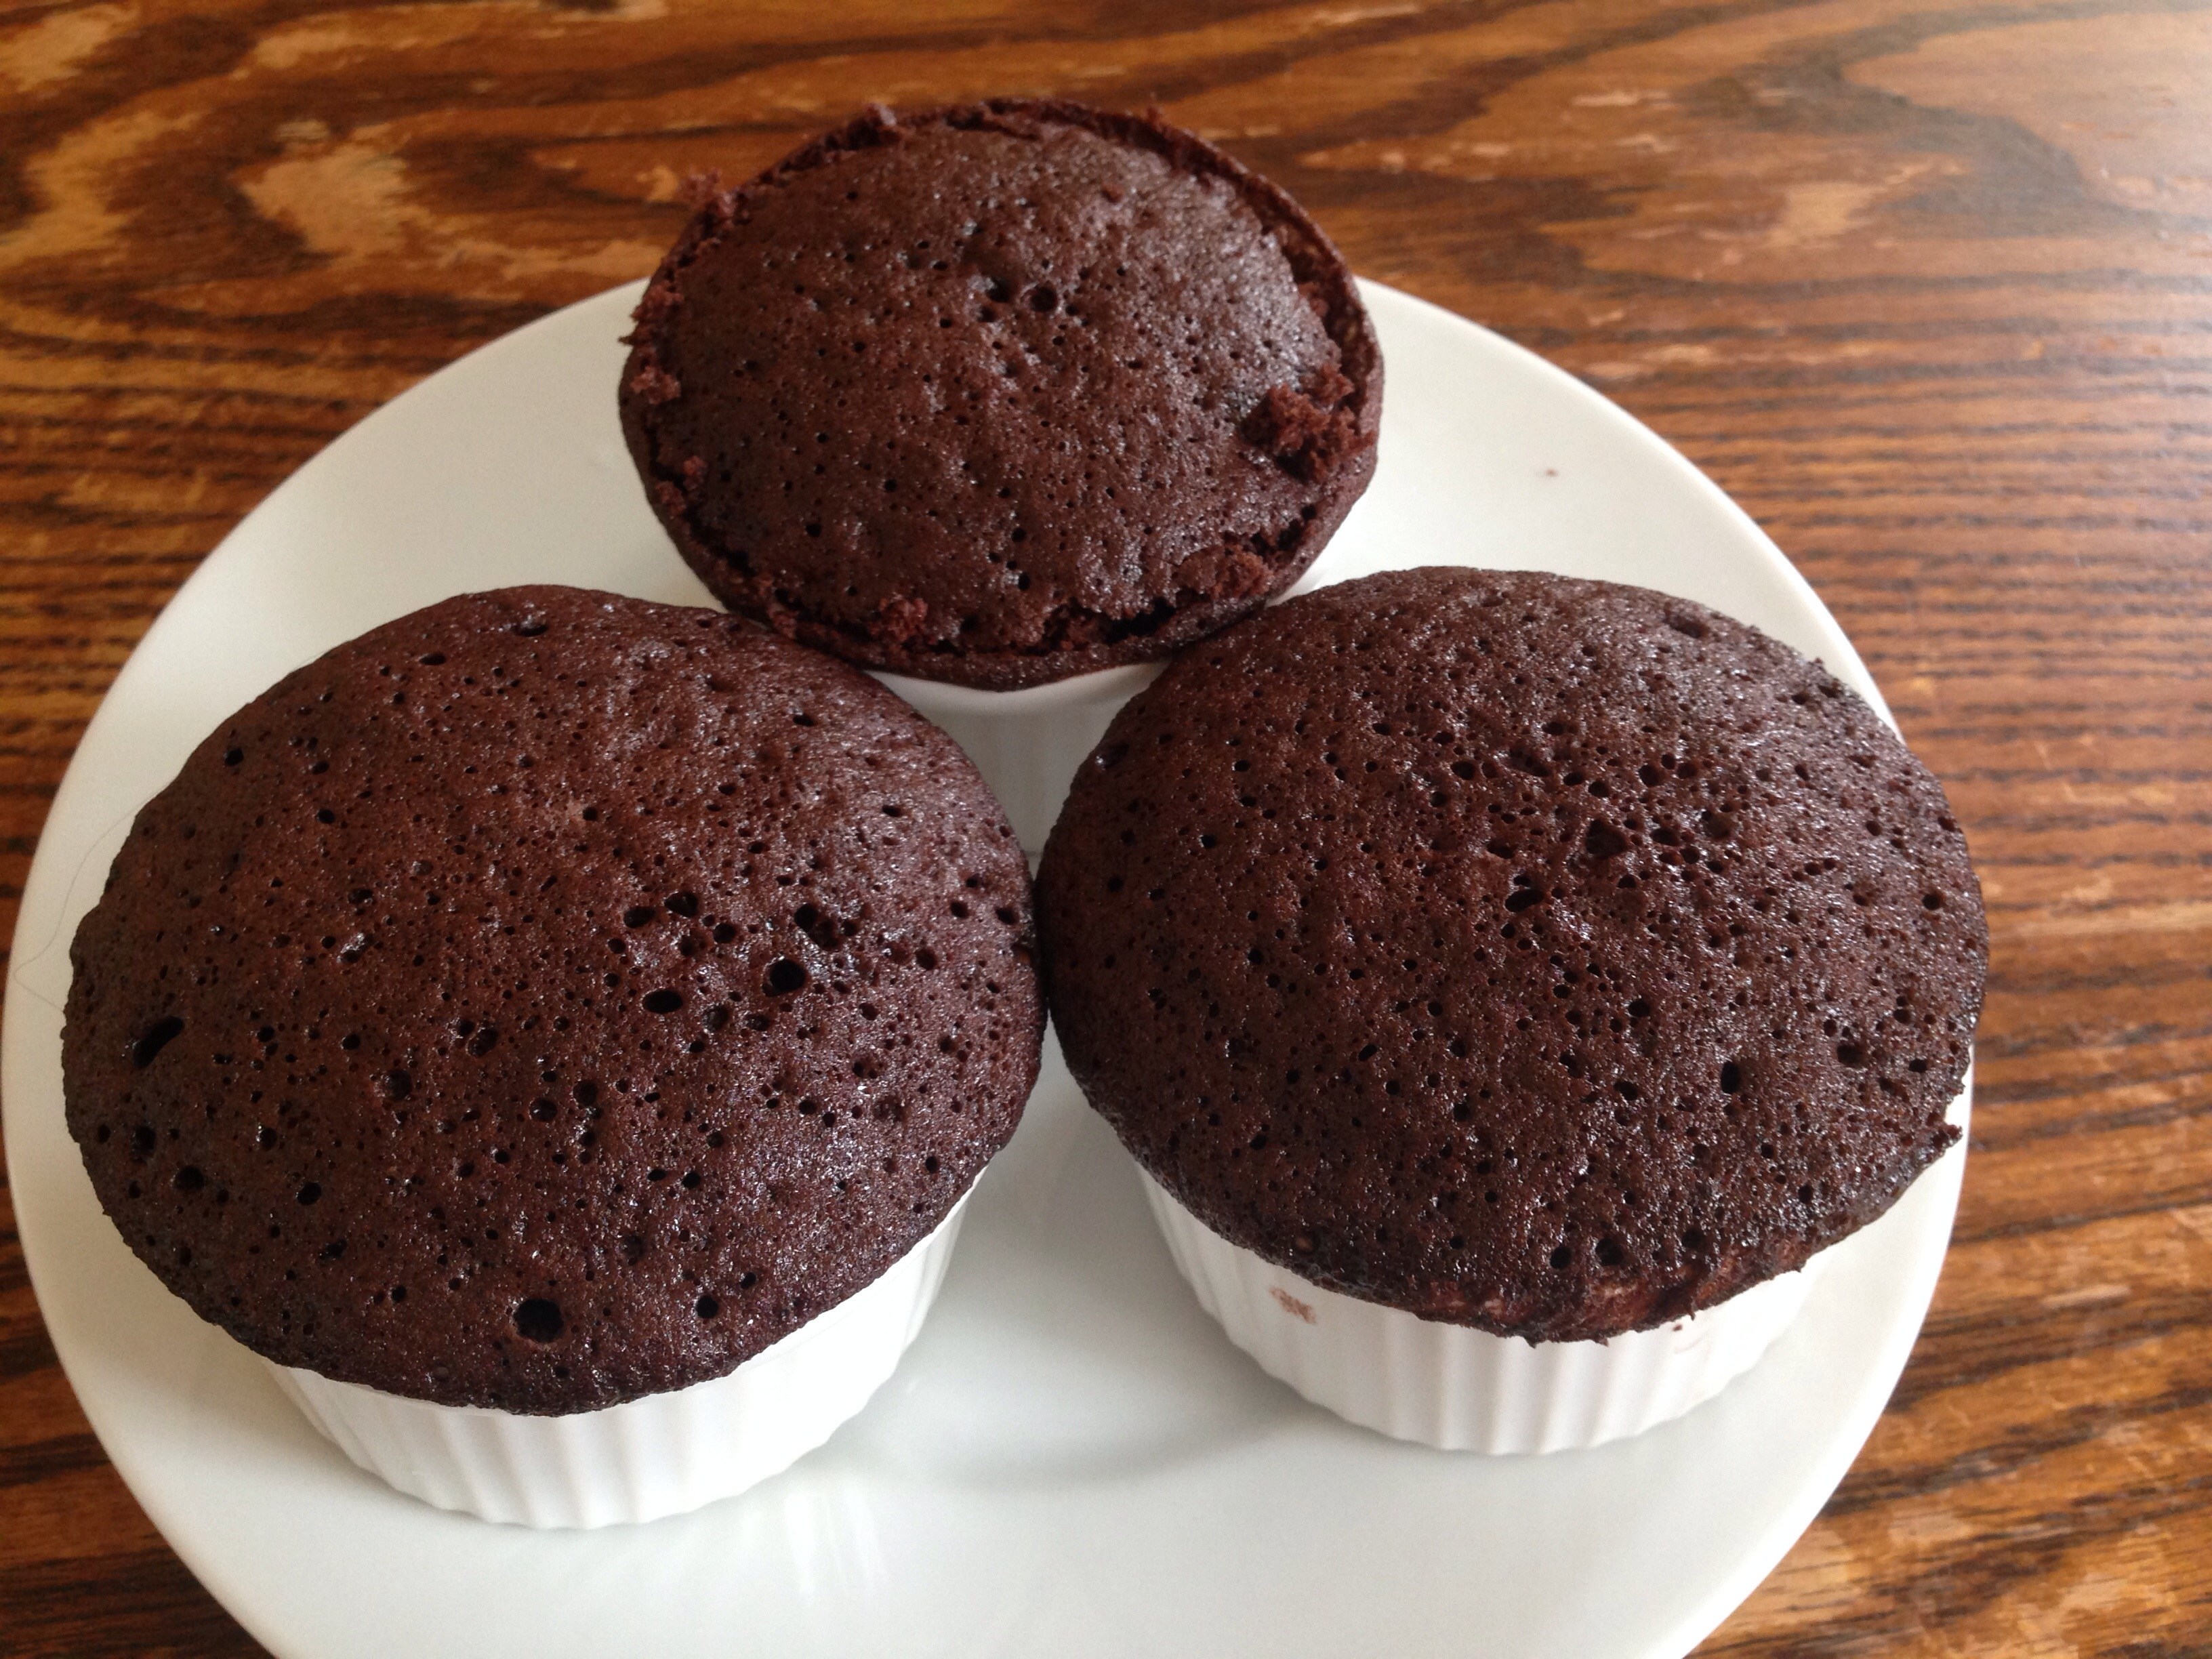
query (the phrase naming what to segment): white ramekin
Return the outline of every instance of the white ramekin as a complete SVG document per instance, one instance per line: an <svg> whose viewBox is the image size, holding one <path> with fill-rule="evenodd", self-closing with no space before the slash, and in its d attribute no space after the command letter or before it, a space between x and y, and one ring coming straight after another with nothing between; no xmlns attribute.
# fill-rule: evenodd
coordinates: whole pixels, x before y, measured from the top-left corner
<svg viewBox="0 0 2212 1659"><path fill-rule="evenodd" d="M1152 661L1104 669L1059 682L1009 691L990 691L882 672L874 677L953 738L970 757L1004 807L1023 848L1033 860L1040 854L1076 773L1121 708L1157 677L1165 665Z"/></svg>
<svg viewBox="0 0 2212 1659"><path fill-rule="evenodd" d="M528 1415L406 1398L297 1369L269 1365L281 1389L320 1432L363 1470L436 1507L535 1528L590 1528L681 1514L740 1492L784 1470L860 1411L891 1373L923 1322L951 1258L966 1197L935 1231L871 1284L720 1377L599 1410L560 1416Z"/></svg>
<svg viewBox="0 0 2212 1659"><path fill-rule="evenodd" d="M1150 1205L1182 1275L1232 1341L1271 1375L1343 1419L1395 1437L1452 1450L1529 1454L1591 1447L1638 1433L1690 1412L1750 1368L1797 1314L1826 1255L1674 1324L1600 1341L1535 1343L1429 1320L1318 1286L1214 1234L1146 1174L1143 1180Z"/></svg>

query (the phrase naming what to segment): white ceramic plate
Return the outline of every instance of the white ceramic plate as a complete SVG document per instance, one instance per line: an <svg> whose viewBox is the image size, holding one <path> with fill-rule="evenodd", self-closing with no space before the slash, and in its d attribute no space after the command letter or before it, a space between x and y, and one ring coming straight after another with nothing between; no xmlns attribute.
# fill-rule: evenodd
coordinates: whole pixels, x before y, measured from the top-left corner
<svg viewBox="0 0 2212 1659"><path fill-rule="evenodd" d="M787 1476L696 1516L593 1534L534 1534L437 1512L385 1489L314 1435L250 1357L162 1291L101 1215L63 1123L58 1038L69 939L137 809L216 722L288 670L374 624L455 592L548 580L703 602L646 508L617 431L614 391L632 288L582 302L470 356L371 416L283 484L212 555L149 631L93 722L56 799L22 903L6 1006L6 1146L26 1256L55 1346L106 1449L155 1522L208 1588L280 1659L428 1656L785 1655L1136 1656L1475 1655L1655 1659L1686 1653L1768 1572L1841 1478L1892 1390L1927 1306L1946 1246L1963 1159L1948 1156L1882 1221L1844 1245L1800 1320L1759 1367L1711 1405L1632 1442L1547 1458L1480 1459L1396 1444L1308 1407L1233 1350L1181 1283L1146 1213L1134 1169L1075 1093L1054 1048L1022 1131L980 1188L934 1318L872 1406ZM1871 699L1864 667L1806 583L1740 509L1654 435L1570 377L1468 323L1388 289L1368 289L1389 371L1380 472L1309 585L1406 562L1466 562L1638 581L1706 602L1814 653Z"/></svg>

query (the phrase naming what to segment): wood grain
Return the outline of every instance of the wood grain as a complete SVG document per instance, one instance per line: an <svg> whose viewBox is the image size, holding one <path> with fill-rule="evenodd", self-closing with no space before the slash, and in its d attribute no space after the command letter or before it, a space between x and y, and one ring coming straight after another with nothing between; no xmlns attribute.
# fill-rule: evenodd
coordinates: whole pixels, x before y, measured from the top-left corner
<svg viewBox="0 0 2212 1659"><path fill-rule="evenodd" d="M1929 1322L1893 1404L1844 1487L1784 1564L1704 1650L1723 1656L2212 1655L2212 12L2119 0L1547 0L1528 4L1348 0L1277 6L966 0L942 5L577 2L0 4L0 931L7 931L50 797L98 697L156 610L234 521L310 453L423 374L534 315L647 270L677 226L684 172L753 169L868 99L915 102L1030 90L1165 108L1291 187L1364 270L1492 325L1593 381L1688 452L1774 533L1843 619L1966 823L1984 878L1995 944L1974 1144L1956 1242ZM53 1362L11 1231L0 1237L0 1650L16 1654L241 1654L255 1650L163 1547L106 1464Z"/></svg>

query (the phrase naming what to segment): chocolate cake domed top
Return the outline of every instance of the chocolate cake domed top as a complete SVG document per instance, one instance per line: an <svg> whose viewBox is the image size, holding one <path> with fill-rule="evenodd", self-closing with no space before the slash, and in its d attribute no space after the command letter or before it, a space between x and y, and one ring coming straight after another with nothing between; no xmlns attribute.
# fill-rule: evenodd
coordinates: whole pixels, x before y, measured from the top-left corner
<svg viewBox="0 0 2212 1659"><path fill-rule="evenodd" d="M1172 651L1259 606L1309 566L1370 478L1382 395L1380 353L1348 269L1322 233L1288 196L1201 140L1159 122L1055 100L1004 100L963 108L866 115L699 208L645 292L619 396L625 433L653 506L685 558L724 602L797 638L868 665L977 686L1009 689Z"/></svg>
<svg viewBox="0 0 2212 1659"><path fill-rule="evenodd" d="M1146 1168L1216 1233L1324 1285L1433 1318L1543 1340L1602 1337L1673 1319L1785 1270L1880 1214L1956 1136L1944 1114L1960 1085L1982 998L1987 939L1976 878L1940 787L1870 708L1825 670L1747 625L1653 591L1531 574L1425 568L1380 574L1289 601L1184 655L1121 714L1078 780L1042 859L1038 900L1056 1030L1076 1079Z"/></svg>
<svg viewBox="0 0 2212 1659"><path fill-rule="evenodd" d="M64 1046L68 1120L100 1200L134 1250L197 1311L270 1359L408 1396L530 1412L580 1411L716 1376L869 1283L939 1223L1013 1128L1035 1074L1042 1027L1024 861L992 797L952 742L861 673L725 614L545 586L455 598L381 627L290 675L222 725L140 815L76 942Z"/></svg>

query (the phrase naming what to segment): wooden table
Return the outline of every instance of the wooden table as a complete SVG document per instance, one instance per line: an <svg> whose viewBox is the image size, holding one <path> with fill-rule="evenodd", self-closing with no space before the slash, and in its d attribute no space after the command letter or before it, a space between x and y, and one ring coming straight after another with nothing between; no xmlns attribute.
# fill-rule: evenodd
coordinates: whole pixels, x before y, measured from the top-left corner
<svg viewBox="0 0 2212 1659"><path fill-rule="evenodd" d="M1768 527L1844 622L1971 834L1995 940L1973 1144L1955 1243L1926 1331L1887 1418L1820 1520L1704 1651L1726 1655L2172 1655L2212 1653L2212 12L2110 0L1573 0L1198 6L957 0L927 20L905 3L732 5L706 0L14 3L0 14L0 927L6 933L52 789L106 684L160 606L236 520L307 456L423 374L551 307L647 272L676 228L688 169L746 173L869 99L918 103L1027 89L1166 109L1293 189L1364 270L1491 325L1584 376L1686 450ZM163 1546L106 1462L54 1362L11 1230L0 1237L0 1650L15 1654L240 1654L255 1649Z"/></svg>

